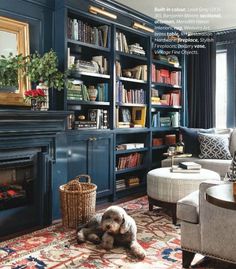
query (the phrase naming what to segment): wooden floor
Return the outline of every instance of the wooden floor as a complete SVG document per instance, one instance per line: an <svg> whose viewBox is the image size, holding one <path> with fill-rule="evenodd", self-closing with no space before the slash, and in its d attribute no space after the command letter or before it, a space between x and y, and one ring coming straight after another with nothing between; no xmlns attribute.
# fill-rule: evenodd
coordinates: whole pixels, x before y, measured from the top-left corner
<svg viewBox="0 0 236 269"><path fill-rule="evenodd" d="M115 205L129 201L137 198L142 196L144 195L137 194L135 195L134 195L117 200L114 202L106 202L96 205L96 210L101 210L106 208L112 205ZM0 242L14 238L25 234L30 233L39 229L41 229L41 227L34 227L17 233L11 234L6 236L0 237ZM62 220L54 220L52 224L55 224L60 222Z"/></svg>

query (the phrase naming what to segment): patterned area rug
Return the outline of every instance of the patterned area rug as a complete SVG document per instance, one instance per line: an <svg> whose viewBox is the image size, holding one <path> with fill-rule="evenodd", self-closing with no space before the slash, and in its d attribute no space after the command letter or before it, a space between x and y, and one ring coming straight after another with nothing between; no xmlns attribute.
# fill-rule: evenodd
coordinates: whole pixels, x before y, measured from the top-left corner
<svg viewBox="0 0 236 269"><path fill-rule="evenodd" d="M181 263L180 232L180 228L173 225L169 216L157 210L152 212L148 211L147 197L143 197L126 203L121 204L136 221L138 228L138 238L139 242L147 252L147 257L141 262L133 258L127 249L121 248L115 248L110 251L106 251L91 243L86 243L78 245L76 242L74 230L68 230L64 231L60 224L51 226L47 228L4 242L0 243L0 269L44 269L55 268L59 269L91 268L95 269L99 268L144 269L178 269L182 268ZM223 269L221 268L229 268L227 264L220 264L212 260L199 260L199 256L195 260L196 265L192 268L202 269L211 268Z"/></svg>

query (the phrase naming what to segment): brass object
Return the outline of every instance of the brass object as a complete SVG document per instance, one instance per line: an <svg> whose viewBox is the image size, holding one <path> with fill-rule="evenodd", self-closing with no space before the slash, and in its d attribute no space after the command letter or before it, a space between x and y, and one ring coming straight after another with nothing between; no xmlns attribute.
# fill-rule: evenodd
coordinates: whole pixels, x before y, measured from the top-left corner
<svg viewBox="0 0 236 269"><path fill-rule="evenodd" d="M132 27L135 29L142 30L152 33L154 33L154 29L151 28L146 26L146 25L136 22L134 22Z"/></svg>
<svg viewBox="0 0 236 269"><path fill-rule="evenodd" d="M116 15L105 10L101 8L93 6L89 6L89 12L93 14L98 15L98 14L101 15L108 17L115 20L117 19L117 15Z"/></svg>

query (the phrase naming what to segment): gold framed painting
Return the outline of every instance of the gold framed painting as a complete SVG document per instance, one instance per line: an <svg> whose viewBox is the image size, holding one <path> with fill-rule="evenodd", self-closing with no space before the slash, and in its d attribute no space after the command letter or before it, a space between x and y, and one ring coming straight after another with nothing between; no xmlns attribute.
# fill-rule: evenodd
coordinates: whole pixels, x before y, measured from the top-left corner
<svg viewBox="0 0 236 269"><path fill-rule="evenodd" d="M26 23L8 18L0 16L0 55L4 55L5 57L9 57L9 53L13 54L13 56L21 54L24 56L29 55L30 51L29 46L29 25ZM19 105L17 106L28 105L24 101L24 92L29 86L29 80L19 72L18 72L16 80L18 80L18 84L14 87L5 86L1 86L0 91L0 104L3 105Z"/></svg>

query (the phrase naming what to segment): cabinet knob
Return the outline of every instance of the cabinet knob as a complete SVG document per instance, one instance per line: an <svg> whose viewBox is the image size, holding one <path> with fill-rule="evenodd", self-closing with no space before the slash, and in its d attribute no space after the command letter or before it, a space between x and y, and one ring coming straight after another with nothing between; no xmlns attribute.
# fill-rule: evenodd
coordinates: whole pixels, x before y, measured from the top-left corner
<svg viewBox="0 0 236 269"><path fill-rule="evenodd" d="M93 141L96 141L98 139L95 137L94 136Z"/></svg>
<svg viewBox="0 0 236 269"><path fill-rule="evenodd" d="M71 157L72 155L72 151L70 150L68 150L68 157Z"/></svg>
<svg viewBox="0 0 236 269"><path fill-rule="evenodd" d="M93 137L91 137L87 140L92 141L93 141Z"/></svg>

